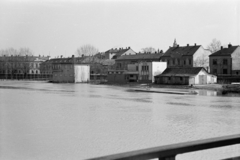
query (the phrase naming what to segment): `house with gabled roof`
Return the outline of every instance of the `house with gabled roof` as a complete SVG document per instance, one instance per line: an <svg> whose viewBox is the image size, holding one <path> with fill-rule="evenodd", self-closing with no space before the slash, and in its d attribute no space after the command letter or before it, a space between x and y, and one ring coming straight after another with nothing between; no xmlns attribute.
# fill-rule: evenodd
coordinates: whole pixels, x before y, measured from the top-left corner
<svg viewBox="0 0 240 160"><path fill-rule="evenodd" d="M158 84L167 84L171 85L173 84L188 85L205 84L216 83L217 81L217 77L208 73L204 67L190 67L188 68L167 68L167 69L163 71L163 73L156 76L155 77L155 83Z"/></svg>
<svg viewBox="0 0 240 160"><path fill-rule="evenodd" d="M116 59L123 55L133 55L137 53L135 52L129 47L125 48L115 48L115 49L113 48L105 52L105 58L108 59Z"/></svg>
<svg viewBox="0 0 240 160"><path fill-rule="evenodd" d="M218 51L214 53L209 56L210 62L209 60L210 69L210 73L219 76L240 76L240 47L239 45L235 46L229 44L227 48L220 47L222 48Z"/></svg>
<svg viewBox="0 0 240 160"><path fill-rule="evenodd" d="M188 44L185 46L174 45L174 46L169 48L164 54L161 58L161 61L166 62L167 62L167 67L170 68L176 68L176 67L180 68L199 67L204 67L208 72L209 70L209 60L208 56L212 53L209 50L205 49L200 45L198 45L195 43L194 45L190 45Z"/></svg>

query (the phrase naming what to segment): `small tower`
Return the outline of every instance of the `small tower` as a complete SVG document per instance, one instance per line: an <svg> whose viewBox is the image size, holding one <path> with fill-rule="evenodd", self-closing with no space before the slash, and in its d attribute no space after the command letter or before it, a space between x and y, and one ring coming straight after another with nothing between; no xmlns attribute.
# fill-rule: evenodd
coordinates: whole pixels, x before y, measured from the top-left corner
<svg viewBox="0 0 240 160"><path fill-rule="evenodd" d="M176 41L176 37L174 40L173 47L177 47L178 45Z"/></svg>

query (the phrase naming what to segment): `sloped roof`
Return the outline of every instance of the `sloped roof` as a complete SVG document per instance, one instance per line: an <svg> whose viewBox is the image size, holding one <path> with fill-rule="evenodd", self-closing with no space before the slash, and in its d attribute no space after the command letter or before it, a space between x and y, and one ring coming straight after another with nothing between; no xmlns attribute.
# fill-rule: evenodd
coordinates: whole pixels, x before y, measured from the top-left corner
<svg viewBox="0 0 240 160"><path fill-rule="evenodd" d="M195 67L191 68L168 68L164 70L162 74L161 74L154 77L165 76L193 76L197 75L203 68L206 71L203 67Z"/></svg>
<svg viewBox="0 0 240 160"><path fill-rule="evenodd" d="M111 49L105 52L106 53L111 53L122 54L126 52L126 51L130 49L130 48L123 49L119 49L115 48L117 49Z"/></svg>
<svg viewBox="0 0 240 160"><path fill-rule="evenodd" d="M163 56L164 57L177 57L186 56L190 56L194 55L194 53L202 46L200 45L195 45L193 46L181 46L171 47L167 50Z"/></svg>
<svg viewBox="0 0 240 160"><path fill-rule="evenodd" d="M158 54L153 53L155 54L144 54L128 55L124 55L120 57L117 59L116 60L116 61L129 60L159 60L162 55L162 53L156 53Z"/></svg>
<svg viewBox="0 0 240 160"><path fill-rule="evenodd" d="M213 56L231 56L231 55L237 48L238 47L240 46L230 46L232 47L224 48L210 55L210 57Z"/></svg>

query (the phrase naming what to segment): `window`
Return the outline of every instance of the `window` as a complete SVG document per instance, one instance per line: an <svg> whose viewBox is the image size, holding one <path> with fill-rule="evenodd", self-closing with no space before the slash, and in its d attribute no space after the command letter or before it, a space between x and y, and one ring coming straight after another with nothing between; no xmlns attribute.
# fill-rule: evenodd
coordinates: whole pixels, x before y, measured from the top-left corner
<svg viewBox="0 0 240 160"><path fill-rule="evenodd" d="M183 79L183 77L180 77L180 81L184 80Z"/></svg>
<svg viewBox="0 0 240 160"><path fill-rule="evenodd" d="M169 60L167 60L167 65L170 65Z"/></svg>
<svg viewBox="0 0 240 160"><path fill-rule="evenodd" d="M169 82L171 79L171 77L168 77Z"/></svg>
<svg viewBox="0 0 240 160"><path fill-rule="evenodd" d="M217 65L217 59L213 59L212 63L213 65Z"/></svg>
<svg viewBox="0 0 240 160"><path fill-rule="evenodd" d="M217 74L217 69L213 69L213 74Z"/></svg>
<svg viewBox="0 0 240 160"><path fill-rule="evenodd" d="M180 59L178 59L178 65L180 65Z"/></svg>
<svg viewBox="0 0 240 160"><path fill-rule="evenodd" d="M175 65L175 59L171 60L173 61L173 65Z"/></svg>
<svg viewBox="0 0 240 160"><path fill-rule="evenodd" d="M191 59L189 59L189 65L191 65Z"/></svg>
<svg viewBox="0 0 240 160"><path fill-rule="evenodd" d="M184 60L184 65L186 65L186 60Z"/></svg>
<svg viewBox="0 0 240 160"><path fill-rule="evenodd" d="M227 69L223 69L223 74L228 74L227 71Z"/></svg>
<svg viewBox="0 0 240 160"><path fill-rule="evenodd" d="M136 71L138 71L138 66L136 66Z"/></svg>
<svg viewBox="0 0 240 160"><path fill-rule="evenodd" d="M238 75L238 72L235 73Z"/></svg>
<svg viewBox="0 0 240 160"><path fill-rule="evenodd" d="M32 69L32 74L34 74L34 71Z"/></svg>
<svg viewBox="0 0 240 160"><path fill-rule="evenodd" d="M227 65L228 64L228 60L227 59L223 59L223 65Z"/></svg>

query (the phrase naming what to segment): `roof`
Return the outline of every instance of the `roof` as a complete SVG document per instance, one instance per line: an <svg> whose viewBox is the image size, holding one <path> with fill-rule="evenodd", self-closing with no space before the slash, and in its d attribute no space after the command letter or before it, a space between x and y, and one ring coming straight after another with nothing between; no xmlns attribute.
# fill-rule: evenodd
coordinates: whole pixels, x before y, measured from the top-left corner
<svg viewBox="0 0 240 160"><path fill-rule="evenodd" d="M117 49L118 48L114 49L111 49L105 52L106 53L113 53L122 54L126 52L126 51L130 49L131 48L127 48L125 49L121 48Z"/></svg>
<svg viewBox="0 0 240 160"><path fill-rule="evenodd" d="M39 62L48 60L49 58L49 56L43 57L45 56L24 56L17 55L13 56L2 56L0 57L0 61L16 62L30 62L39 61Z"/></svg>
<svg viewBox="0 0 240 160"><path fill-rule="evenodd" d="M206 71L203 67L194 67L192 68L168 68L164 70L162 74L156 76L154 77L163 76L189 76L187 77L192 76L193 76L197 75L203 68Z"/></svg>
<svg viewBox="0 0 240 160"><path fill-rule="evenodd" d="M129 47L125 49L121 48L117 49L117 48L115 49L111 49L105 52L106 53L114 53L115 55L111 58L113 59L117 59L118 58L123 54L129 50L131 50L131 48Z"/></svg>
<svg viewBox="0 0 240 160"><path fill-rule="evenodd" d="M228 48L224 48L210 55L210 57L213 56L231 56L231 55L237 48L238 47L240 46L229 46Z"/></svg>
<svg viewBox="0 0 240 160"><path fill-rule="evenodd" d="M163 56L164 57L168 57L166 56L173 57L189 56L190 56L194 55L197 50L202 46L200 45L196 45L192 46L186 45L188 46L181 46L171 47L167 50Z"/></svg>
<svg viewBox="0 0 240 160"><path fill-rule="evenodd" d="M161 53L155 53L157 54L153 53L155 54L143 54L129 55L124 55L120 57L117 59L116 60L116 61L121 60L159 60L162 55Z"/></svg>

